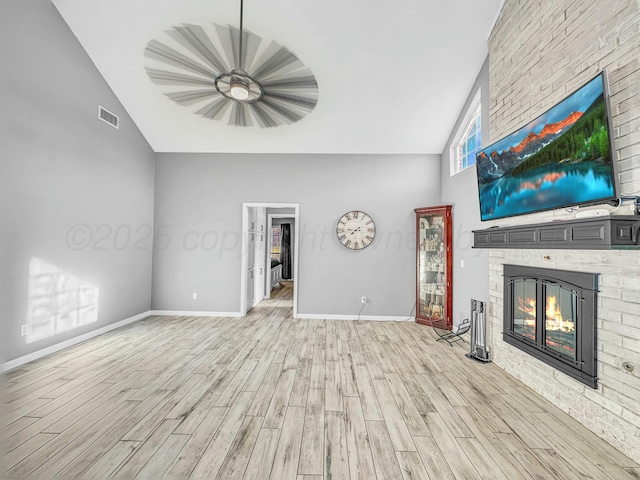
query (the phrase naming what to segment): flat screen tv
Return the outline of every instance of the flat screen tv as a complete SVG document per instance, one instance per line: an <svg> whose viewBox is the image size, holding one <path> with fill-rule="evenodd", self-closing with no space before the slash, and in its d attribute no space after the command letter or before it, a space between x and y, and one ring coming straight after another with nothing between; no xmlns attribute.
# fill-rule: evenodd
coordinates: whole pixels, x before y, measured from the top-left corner
<svg viewBox="0 0 640 480"><path fill-rule="evenodd" d="M617 197L615 163L606 71L604 71L527 125L478 152L476 162L481 218L484 221L572 206L613 202Z"/></svg>

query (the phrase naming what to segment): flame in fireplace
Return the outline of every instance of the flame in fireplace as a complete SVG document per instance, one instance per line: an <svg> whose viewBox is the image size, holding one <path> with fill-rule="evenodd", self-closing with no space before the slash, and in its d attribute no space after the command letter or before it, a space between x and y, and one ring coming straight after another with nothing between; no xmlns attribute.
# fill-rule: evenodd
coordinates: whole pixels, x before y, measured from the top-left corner
<svg viewBox="0 0 640 480"><path fill-rule="evenodd" d="M560 331L565 332L571 332L575 331L575 325L573 321L563 319L561 310L558 305L556 296L548 296L546 303L546 320L545 324L546 330ZM536 311L536 300L533 298L525 298L527 299L518 298L519 305L518 309L530 317L530 319L524 319L524 325L535 325Z"/></svg>
<svg viewBox="0 0 640 480"><path fill-rule="evenodd" d="M554 296L547 296L546 319L546 330L557 330L565 332L571 332L575 330L575 326L573 322L564 320L560 309L557 305L557 298Z"/></svg>
<svg viewBox="0 0 640 480"><path fill-rule="evenodd" d="M531 298L526 299L518 298L519 304L519 310L532 317L535 319L536 313L536 303L535 299Z"/></svg>

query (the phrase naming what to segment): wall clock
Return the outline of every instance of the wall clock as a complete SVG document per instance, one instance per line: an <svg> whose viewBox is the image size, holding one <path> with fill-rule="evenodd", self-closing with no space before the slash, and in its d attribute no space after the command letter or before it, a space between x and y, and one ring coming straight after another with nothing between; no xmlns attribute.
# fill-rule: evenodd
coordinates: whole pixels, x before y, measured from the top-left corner
<svg viewBox="0 0 640 480"><path fill-rule="evenodd" d="M348 248L355 250L366 248L374 240L376 229L375 224L370 216L364 212L355 210L345 213L339 220L336 227L337 237L341 244Z"/></svg>

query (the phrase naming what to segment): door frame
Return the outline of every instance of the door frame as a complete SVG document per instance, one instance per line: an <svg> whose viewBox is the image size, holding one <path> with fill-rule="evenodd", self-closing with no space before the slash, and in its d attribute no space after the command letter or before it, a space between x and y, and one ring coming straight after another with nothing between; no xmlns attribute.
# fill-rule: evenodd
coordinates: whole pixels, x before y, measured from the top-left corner
<svg viewBox="0 0 640 480"><path fill-rule="evenodd" d="M242 240L241 261L240 315L245 317L247 309L246 299L248 242L248 216L250 207L264 208L268 209L285 208L293 209L295 213L290 213L284 214L286 218L294 218L296 227L294 231L293 268L294 285L293 288L293 318L297 318L298 312L299 268L299 234L300 228L299 203L293 203L243 202L242 207ZM265 275L265 285L267 280L270 282L270 276ZM270 229L264 233L270 236ZM267 267L270 273L270 262Z"/></svg>

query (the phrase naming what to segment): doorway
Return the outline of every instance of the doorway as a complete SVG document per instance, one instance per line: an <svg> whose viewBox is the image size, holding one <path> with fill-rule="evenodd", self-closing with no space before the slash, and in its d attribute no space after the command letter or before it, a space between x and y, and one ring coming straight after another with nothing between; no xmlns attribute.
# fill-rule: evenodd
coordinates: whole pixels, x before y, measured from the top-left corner
<svg viewBox="0 0 640 480"><path fill-rule="evenodd" d="M297 318L298 311L299 255L299 203L243 203L242 226L241 297L241 315L244 316L252 308L271 295L271 228L274 223L281 223L280 219L288 218L293 226L291 233L291 281L280 292L279 299L292 293L293 313L293 318Z"/></svg>
<svg viewBox="0 0 640 480"><path fill-rule="evenodd" d="M296 220L291 213L273 213L276 209L268 209L267 212L267 266L267 279L272 279L271 283L267 280L265 287L265 300L271 297L271 285L281 279L280 283L290 287L295 284L295 261L293 253L296 245L295 239L295 235L297 228L297 224Z"/></svg>

